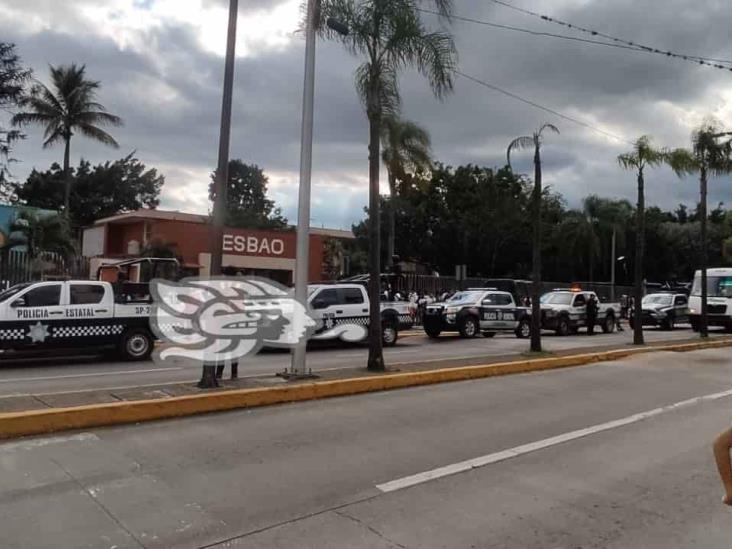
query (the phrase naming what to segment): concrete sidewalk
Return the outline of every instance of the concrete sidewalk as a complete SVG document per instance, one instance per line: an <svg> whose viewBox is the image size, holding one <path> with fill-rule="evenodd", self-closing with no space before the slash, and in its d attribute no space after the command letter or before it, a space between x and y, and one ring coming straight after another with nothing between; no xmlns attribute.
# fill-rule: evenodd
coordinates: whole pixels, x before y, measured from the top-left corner
<svg viewBox="0 0 732 549"><path fill-rule="evenodd" d="M223 379L218 389L204 390L197 388L194 383L175 383L148 385L109 390L89 390L32 394L17 396L0 397L0 414L37 410L43 410L125 402L161 400L184 396L199 395L243 389L270 388L317 382L332 381L379 376L384 374L371 372L365 369L356 369L344 364L342 367L319 371L316 379L293 381L286 381L274 374L250 376L244 376L236 380ZM427 359L394 363L390 364L388 373L423 372L469 366L520 363L533 359L556 358L633 349L638 348L628 345L600 345L590 350L580 347L553 353L544 353L537 355L529 353L483 356L449 359ZM650 350L671 345L686 345L700 342L699 338L652 342L641 348ZM721 336L712 336L709 341L729 340L732 345L732 338ZM225 375L230 374L227 368Z"/></svg>

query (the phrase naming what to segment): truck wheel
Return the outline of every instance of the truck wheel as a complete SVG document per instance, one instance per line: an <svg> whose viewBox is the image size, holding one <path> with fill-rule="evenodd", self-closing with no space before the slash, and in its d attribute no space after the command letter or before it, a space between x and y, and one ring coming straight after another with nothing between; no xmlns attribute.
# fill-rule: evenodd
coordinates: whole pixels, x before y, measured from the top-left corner
<svg viewBox="0 0 732 549"><path fill-rule="evenodd" d="M438 328L425 326L424 328L426 335L430 338L435 339L439 337L442 331Z"/></svg>
<svg viewBox="0 0 732 549"><path fill-rule="evenodd" d="M571 329L568 318L564 317L559 317L558 322L556 330L556 334L560 336L566 336L570 334Z"/></svg>
<svg viewBox="0 0 732 549"><path fill-rule="evenodd" d="M461 320L459 327L459 332L462 338L474 338L479 331L478 322L474 317L470 316L466 316Z"/></svg>
<svg viewBox="0 0 732 549"><path fill-rule="evenodd" d="M517 337L523 339L528 339L531 335L531 325L529 319L524 319L520 321L520 322L515 331Z"/></svg>
<svg viewBox="0 0 732 549"><path fill-rule="evenodd" d="M602 331L605 333L611 333L615 330L616 324L615 319L613 315L608 315L605 319L602 326Z"/></svg>
<svg viewBox="0 0 732 549"><path fill-rule="evenodd" d="M695 332L699 332L700 330L700 322L699 318L691 317L690 320L691 327L694 333Z"/></svg>
<svg viewBox="0 0 732 549"><path fill-rule="evenodd" d="M496 332L491 332L487 331L482 333L483 337L488 338L492 338L496 336Z"/></svg>
<svg viewBox="0 0 732 549"><path fill-rule="evenodd" d="M154 348L154 339L149 331L141 328L136 329L130 329L122 334L119 344L118 349L123 359L131 361L148 359Z"/></svg>
<svg viewBox="0 0 732 549"><path fill-rule="evenodd" d="M395 345L398 339L398 330L395 323L388 321L383 323L382 328L382 345L385 347L390 347Z"/></svg>

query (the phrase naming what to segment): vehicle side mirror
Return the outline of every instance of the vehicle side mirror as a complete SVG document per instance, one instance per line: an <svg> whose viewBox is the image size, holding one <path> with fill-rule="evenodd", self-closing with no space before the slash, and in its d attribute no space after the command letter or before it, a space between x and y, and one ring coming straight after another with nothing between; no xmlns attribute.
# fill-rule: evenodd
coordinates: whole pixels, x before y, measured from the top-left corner
<svg viewBox="0 0 732 549"><path fill-rule="evenodd" d="M15 300L11 303L11 307L13 308L24 307L26 306L26 302L24 298L23 299L22 297Z"/></svg>
<svg viewBox="0 0 732 549"><path fill-rule="evenodd" d="M316 299L311 302L312 309L316 310L321 309L327 308L327 304L324 300L320 299Z"/></svg>
<svg viewBox="0 0 732 549"><path fill-rule="evenodd" d="M490 306L495 304L490 300L483 300L482 303L483 306Z"/></svg>

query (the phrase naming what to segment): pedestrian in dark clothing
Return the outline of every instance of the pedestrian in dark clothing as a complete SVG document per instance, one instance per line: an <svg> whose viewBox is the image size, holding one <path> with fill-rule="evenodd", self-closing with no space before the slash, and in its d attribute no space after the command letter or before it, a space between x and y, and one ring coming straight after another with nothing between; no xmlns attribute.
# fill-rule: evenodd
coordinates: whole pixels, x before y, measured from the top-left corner
<svg viewBox="0 0 732 549"><path fill-rule="evenodd" d="M587 325L587 335L594 335L594 329L597 319L598 308L598 304L596 299L594 295L591 295L588 300L586 305Z"/></svg>

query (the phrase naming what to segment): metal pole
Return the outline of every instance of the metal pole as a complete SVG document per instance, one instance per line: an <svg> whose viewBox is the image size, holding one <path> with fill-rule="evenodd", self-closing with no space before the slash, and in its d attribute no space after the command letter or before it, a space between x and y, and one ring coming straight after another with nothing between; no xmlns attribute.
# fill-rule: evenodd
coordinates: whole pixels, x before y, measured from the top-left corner
<svg viewBox="0 0 732 549"><path fill-rule="evenodd" d="M613 227L612 239L611 246L611 254L612 252L611 261L611 302L615 302L616 269L616 227Z"/></svg>
<svg viewBox="0 0 732 549"><path fill-rule="evenodd" d="M230 0L226 56L218 157L218 162L215 181L215 195L213 208L210 247L210 262L209 277L221 275L223 230L226 208L226 195L228 176L233 87L235 60L238 0ZM218 386L216 378L216 365L205 363L203 367L202 377L197 386L203 388L209 388Z"/></svg>
<svg viewBox="0 0 732 549"><path fill-rule="evenodd" d="M309 267L309 233L311 190L312 153L313 133L315 68L315 48L316 44L315 19L318 0L308 0L307 11L305 65L303 98L301 136L300 182L299 191L295 278L295 299L305 305L307 298L307 290ZM303 341L293 349L290 375L299 377L308 375L306 368L306 341Z"/></svg>

